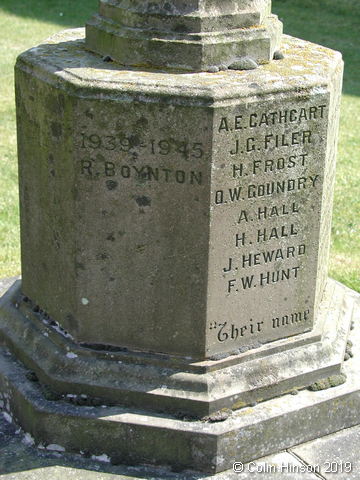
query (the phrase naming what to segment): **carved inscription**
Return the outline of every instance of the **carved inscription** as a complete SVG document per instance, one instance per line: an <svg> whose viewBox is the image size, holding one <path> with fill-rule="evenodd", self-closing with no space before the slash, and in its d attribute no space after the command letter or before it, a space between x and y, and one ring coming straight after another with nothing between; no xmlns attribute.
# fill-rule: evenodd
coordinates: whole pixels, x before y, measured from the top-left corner
<svg viewBox="0 0 360 480"><path fill-rule="evenodd" d="M219 116L216 128L216 142L219 159L213 174L212 200L214 237L222 238L222 246L213 249L213 264L217 271L216 292L210 301L213 311L218 312L209 323L209 329L215 336L214 340L220 344L247 345L258 342L263 343L310 330L312 324L319 233L319 223L323 183L323 171L326 153L326 138L328 106L326 97L320 95L317 103L305 99L280 109L264 103ZM217 309L214 301L222 302L223 309Z"/></svg>
<svg viewBox="0 0 360 480"><path fill-rule="evenodd" d="M154 139L145 140L136 135L100 135L93 133L88 134L83 132L81 134L81 148L86 149L111 151L116 150L123 152L137 152L142 151L146 154L155 155L161 155L165 156L174 154L174 153L187 160L192 159L199 159L203 157L204 153L204 148L202 142L193 142L186 140L169 139L169 140L162 139L158 140Z"/></svg>
<svg viewBox="0 0 360 480"><path fill-rule="evenodd" d="M198 162L204 157L205 148L202 142L172 139L162 139L158 140L151 138L146 140L136 135L99 135L95 133L87 133L81 132L78 142L80 147L85 153L79 161L79 170L81 175L92 179L114 177L122 181L133 180L139 183L153 182L195 185L204 185L204 175Z"/></svg>

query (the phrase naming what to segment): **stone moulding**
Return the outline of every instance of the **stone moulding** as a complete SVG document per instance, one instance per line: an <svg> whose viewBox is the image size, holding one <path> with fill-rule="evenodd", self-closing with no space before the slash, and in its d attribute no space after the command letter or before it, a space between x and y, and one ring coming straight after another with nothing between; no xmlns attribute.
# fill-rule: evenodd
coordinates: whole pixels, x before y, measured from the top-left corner
<svg viewBox="0 0 360 480"><path fill-rule="evenodd" d="M110 0L101 0L99 14L94 15L86 25L86 45L89 50L111 58L123 65L144 65L198 71L204 71L216 67L224 69L240 58L250 56L257 64L267 63L271 60L280 43L282 31L282 24L275 15L271 15L271 3L267 0L263 1L235 3L211 2L179 3L175 2L159 3L132 3Z"/></svg>
<svg viewBox="0 0 360 480"><path fill-rule="evenodd" d="M106 453L114 463L147 463L167 465L180 469L190 469L213 474L230 469L234 461L246 462L359 423L360 387L356 358L348 360L343 367L348 381L338 387L317 392L301 391L295 396L285 395L233 413L228 419L219 423L211 423L200 421L179 420L171 416L120 407L92 407L71 405L62 401L49 401L44 399L37 384L26 379L28 370L18 363L6 349L0 348L0 398L5 408L22 427L35 438L36 444L59 444L70 452L88 451L98 455ZM360 296L340 284L335 284L336 294L343 298L340 310L349 321L357 321L350 337L356 346L355 358L358 352L360 337L359 324ZM7 307L1 306L2 340L8 335L4 326ZM337 330L344 335L348 326L337 325ZM20 312L11 306L12 317L18 316ZM314 357L308 351L307 361ZM332 333L328 332L327 341L331 340Z"/></svg>
<svg viewBox="0 0 360 480"><path fill-rule="evenodd" d="M119 404L144 409L198 417L203 417L222 409L236 409L308 386L319 379L340 373L345 352L352 311L346 289L333 281L329 282L314 331L272 343L256 350L218 360L196 362L179 357L121 351L97 351L78 345L55 329L42 317L41 312L34 313L22 299L20 282L18 280L1 300L0 333L3 341L27 367L35 372L41 383L48 385L56 392L62 394L82 394L103 399L104 403Z"/></svg>
<svg viewBox="0 0 360 480"><path fill-rule="evenodd" d="M264 24L225 32L192 34L180 33L170 35L166 32L147 32L121 27L112 21L98 15L93 17L87 24L86 28L87 36L86 44L88 49L104 56L108 56L121 64L131 66L153 66L195 71L206 71L214 67L224 70L241 57L250 57L258 64L269 63L278 47L282 31L279 27L279 21L275 15L270 16ZM273 37L269 37L269 31L273 33ZM141 42L141 47L137 45Z"/></svg>

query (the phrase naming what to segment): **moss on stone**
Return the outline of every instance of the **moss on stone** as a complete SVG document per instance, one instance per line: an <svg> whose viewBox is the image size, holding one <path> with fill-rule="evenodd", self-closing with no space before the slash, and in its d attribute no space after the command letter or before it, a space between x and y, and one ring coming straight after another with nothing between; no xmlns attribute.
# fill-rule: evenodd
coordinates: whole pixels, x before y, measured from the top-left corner
<svg viewBox="0 0 360 480"><path fill-rule="evenodd" d="M344 374L340 374L338 375L334 375L326 378L314 383L307 388L311 391L319 391L324 390L338 386L344 384L346 381L346 375Z"/></svg>
<svg viewBox="0 0 360 480"><path fill-rule="evenodd" d="M354 356L352 349L353 345L353 344L349 339L347 342L344 358L345 361L347 361Z"/></svg>
<svg viewBox="0 0 360 480"><path fill-rule="evenodd" d="M203 417L202 421L210 423L215 423L222 422L228 419L232 414L232 410L225 408L215 412L214 412L208 416L204 417Z"/></svg>

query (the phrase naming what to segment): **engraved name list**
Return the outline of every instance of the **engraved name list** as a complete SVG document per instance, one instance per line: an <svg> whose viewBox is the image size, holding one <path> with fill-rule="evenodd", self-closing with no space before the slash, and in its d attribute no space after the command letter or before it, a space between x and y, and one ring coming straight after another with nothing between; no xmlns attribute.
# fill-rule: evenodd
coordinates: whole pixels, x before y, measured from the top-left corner
<svg viewBox="0 0 360 480"><path fill-rule="evenodd" d="M210 318L208 327L213 334L211 349L222 348L227 341L230 349L264 343L310 330L314 317L315 289L321 204L327 128L328 103L325 95L319 95L310 101L305 97L279 102L265 102L245 107L239 111L221 110L216 122L215 158L212 174L212 221L211 262L212 282L209 294Z"/></svg>

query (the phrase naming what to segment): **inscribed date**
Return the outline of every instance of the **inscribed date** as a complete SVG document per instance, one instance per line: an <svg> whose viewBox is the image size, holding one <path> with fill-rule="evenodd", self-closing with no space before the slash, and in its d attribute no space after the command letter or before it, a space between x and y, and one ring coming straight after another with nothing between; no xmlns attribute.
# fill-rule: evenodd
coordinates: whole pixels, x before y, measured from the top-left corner
<svg viewBox="0 0 360 480"><path fill-rule="evenodd" d="M95 150L100 149L110 151L118 150L124 153L136 150L143 150L145 154L166 156L176 154L187 160L192 159L201 159L204 155L204 148L202 142L192 142L187 140L165 139L160 140L150 139L146 141L135 135L124 136L118 135L107 135L89 134L81 133L81 148Z"/></svg>

